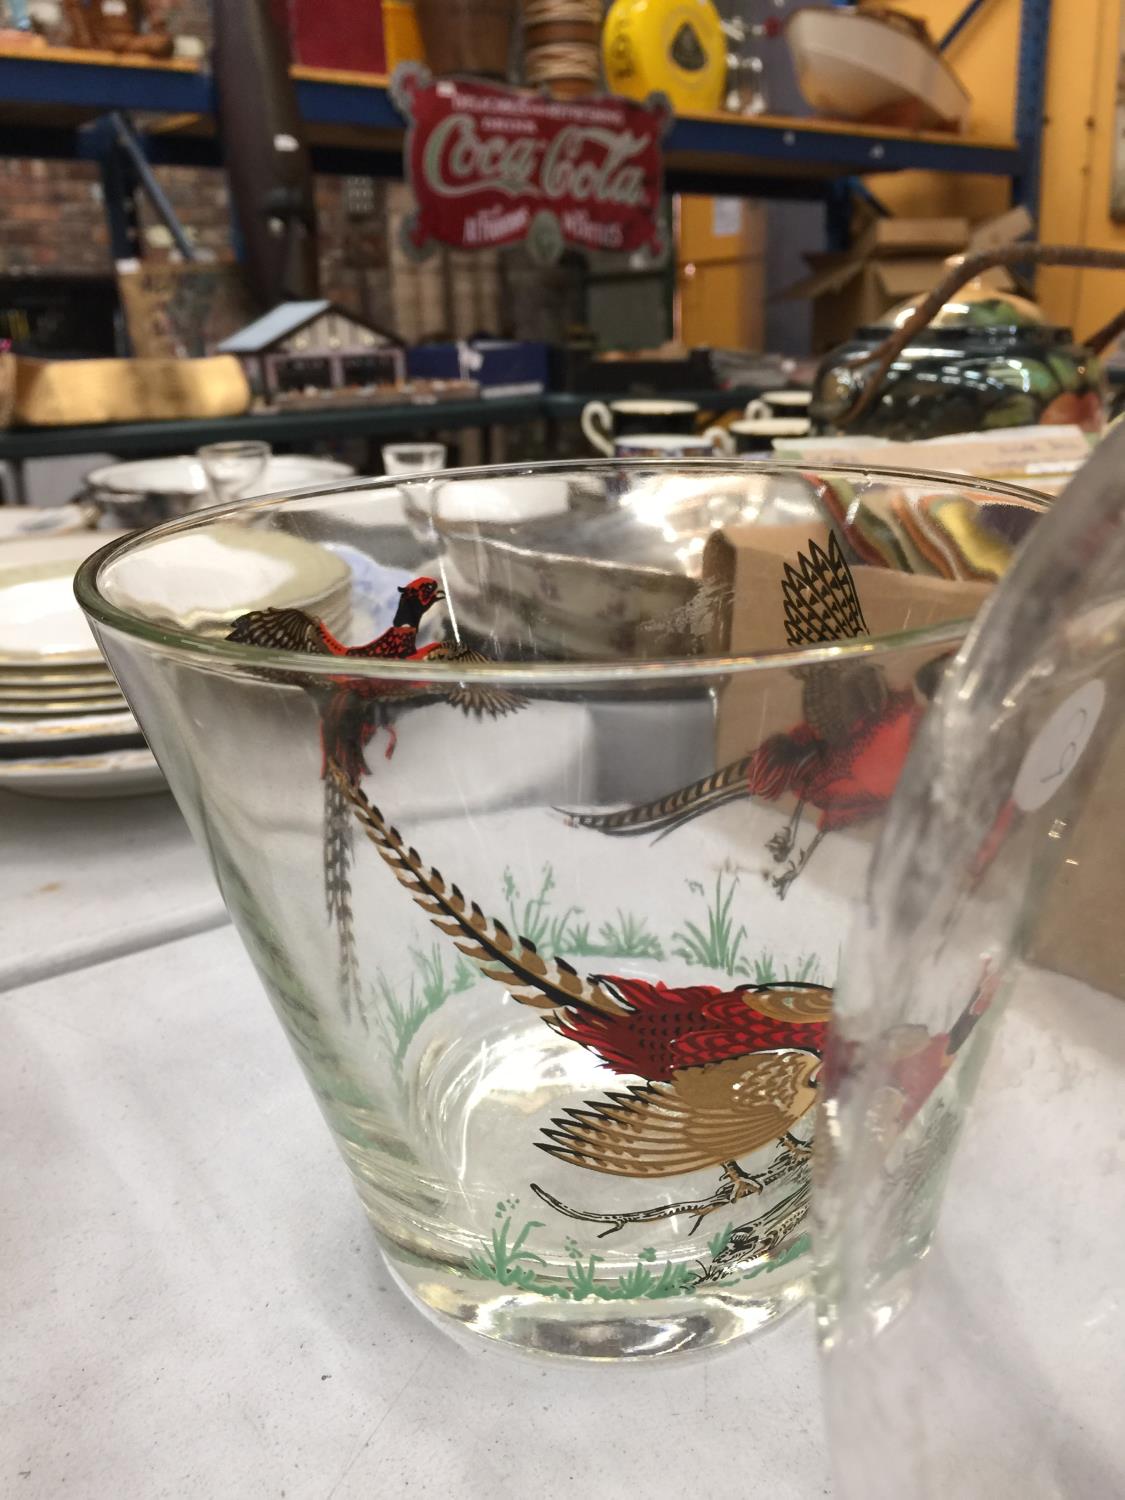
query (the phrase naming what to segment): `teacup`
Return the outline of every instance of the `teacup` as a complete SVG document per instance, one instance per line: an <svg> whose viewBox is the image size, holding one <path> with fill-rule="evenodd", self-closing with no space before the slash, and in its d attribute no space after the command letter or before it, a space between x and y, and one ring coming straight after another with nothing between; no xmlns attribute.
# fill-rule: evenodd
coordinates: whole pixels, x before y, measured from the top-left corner
<svg viewBox="0 0 1125 1500"><path fill-rule="evenodd" d="M583 409L580 420L583 433L593 447L607 456L613 456L615 437L643 433L669 433L689 435L693 434L699 407L695 402L665 398L621 398L607 404L599 400L590 401Z"/></svg>
<svg viewBox="0 0 1125 1500"><path fill-rule="evenodd" d="M773 418L799 418L808 416L811 404L812 396L810 391L801 389L781 389L765 392L747 405L742 416L748 420Z"/></svg>
<svg viewBox="0 0 1125 1500"><path fill-rule="evenodd" d="M730 431L737 454L765 454L773 451L774 439L789 438L799 439L810 435L811 425L808 417L758 417L743 419L731 424Z"/></svg>

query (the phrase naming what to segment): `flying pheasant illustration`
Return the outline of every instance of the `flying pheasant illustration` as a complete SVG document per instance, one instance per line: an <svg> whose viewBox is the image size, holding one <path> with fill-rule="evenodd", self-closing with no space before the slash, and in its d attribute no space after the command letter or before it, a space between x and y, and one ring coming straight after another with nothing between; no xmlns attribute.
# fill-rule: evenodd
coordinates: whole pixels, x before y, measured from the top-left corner
<svg viewBox="0 0 1125 1500"><path fill-rule="evenodd" d="M267 609L245 614L236 620L226 639L256 646L351 659L415 659L442 649L437 645L418 651L417 631L428 608L445 597L436 579L421 576L399 590L400 600L392 625L368 643L350 647L343 644L319 621L299 608ZM359 678L338 679L323 706L321 732L325 766L330 760L345 767L355 780L366 771L363 752L379 726L379 704L384 703L393 685ZM387 759L393 755L396 738L392 724L385 722L388 733Z"/></svg>
<svg viewBox="0 0 1125 1500"><path fill-rule="evenodd" d="M294 680L315 698L320 709L321 773L325 790L324 819L324 861L326 905L339 937L341 992L345 1014L349 1013L357 977L351 897L351 823L335 769L353 786L369 771L364 752L380 726L387 731L386 759L392 758L398 738L391 717L394 706L419 696L418 683L333 675L326 685L295 675ZM445 597L436 579L419 576L400 590L400 601L391 626L365 645L345 646L321 622L299 608L269 609L247 613L236 620L226 639L272 649L348 659L372 659L482 663L488 659L470 648L446 640L418 648L417 632L426 611ZM482 685L455 683L440 691L446 701L469 715L498 717L522 706L524 700L516 694Z"/></svg>
<svg viewBox="0 0 1125 1500"><path fill-rule="evenodd" d="M750 753L710 775L653 802L607 814L567 813L568 823L612 836L663 835L714 809L747 797L775 802L788 793L797 800L787 824L769 839L766 846L776 863L788 862L784 870L768 878L781 899L829 833L860 824L882 811L894 789L924 708L912 688L892 690L880 665L858 660L793 669L802 682L802 722L769 737ZM785 563L782 586L787 642L794 647L830 643L868 634L852 574L833 532L826 549L810 540L808 556L798 553L798 567ZM802 851L796 850L802 818L808 806L820 813L815 831ZM915 683L924 696L933 694L933 665L919 673Z"/></svg>
<svg viewBox="0 0 1125 1500"><path fill-rule="evenodd" d="M537 1009L555 1032L596 1055L611 1072L643 1080L591 1100L553 1120L536 1144L553 1158L587 1170L631 1179L669 1177L713 1167L721 1168L721 1186L709 1197L634 1213L587 1213L572 1209L533 1183L539 1197L570 1217L607 1223L607 1234L626 1225L692 1213L696 1220L804 1167L811 1147L792 1133L813 1104L832 997L830 988L800 983L741 985L727 992L707 985L677 987L607 974L583 976L562 959L542 956L531 941L512 933L421 860L363 793L336 772L339 787L386 864L438 929L518 1002ZM780 1146L780 1160L758 1177L745 1173L738 1160L774 1142Z"/></svg>

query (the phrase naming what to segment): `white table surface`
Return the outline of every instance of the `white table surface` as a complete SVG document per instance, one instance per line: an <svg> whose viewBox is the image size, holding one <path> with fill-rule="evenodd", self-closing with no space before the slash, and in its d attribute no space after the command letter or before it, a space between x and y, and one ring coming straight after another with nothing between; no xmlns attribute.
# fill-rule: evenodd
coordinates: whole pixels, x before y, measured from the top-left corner
<svg viewBox="0 0 1125 1500"><path fill-rule="evenodd" d="M62 801L0 793L0 991L225 923L227 917L206 858L194 843L170 793L124 799Z"/></svg>
<svg viewBox="0 0 1125 1500"><path fill-rule="evenodd" d="M51 977L0 995L0 1285L7 1308L0 1350L0 1494L27 1500L62 1496L125 1500L196 1496L320 1500L410 1495L453 1497L715 1497L813 1500L829 1493L813 1335L808 1318L799 1315L718 1357L646 1370L546 1364L455 1343L425 1321L389 1282L358 1200L234 931L228 927ZM137 847L161 815L134 804Z"/></svg>
<svg viewBox="0 0 1125 1500"><path fill-rule="evenodd" d="M426 1322L391 1283L341 1161L215 891L208 868L169 797L64 805L0 795L2 944L0 955L0 1497L145 1500L155 1497L318 1500L414 1495L463 1500L540 1496L815 1500L830 1493L819 1379L810 1319L800 1315L733 1349L695 1362L642 1369L543 1364L452 1340ZM1033 1440L992 1415L1028 1372L1014 1364L995 1382L997 1351L1014 1358L1009 1297L1020 1292L1024 1313L1057 1298L1050 1237L1041 1235L1043 1183L1069 1183L1069 1219L1098 1253L1070 1287L1076 1308L1027 1330L1051 1379L1038 1434L1036 1495L1101 1500L1106 1487L1077 1480L1052 1490L1049 1467L1071 1450L1096 1456L1104 1474L1125 1474L1125 1437L1113 1414L1119 1374L1113 1328L1124 1205L1103 1122L1119 1130L1120 1006L1052 977L1035 983L994 1053L945 1220L956 1266L974 1268L975 1340L958 1354L967 1410L958 1417L954 1481L943 1493L1027 1500L1023 1455ZM1099 1139L1098 1175L1070 1171L1073 1141ZM978 1349L991 1307L999 1320L987 1360ZM1043 1109L1056 1124L1045 1137L1037 1129ZM996 1240L1000 1192L1005 1232Z"/></svg>

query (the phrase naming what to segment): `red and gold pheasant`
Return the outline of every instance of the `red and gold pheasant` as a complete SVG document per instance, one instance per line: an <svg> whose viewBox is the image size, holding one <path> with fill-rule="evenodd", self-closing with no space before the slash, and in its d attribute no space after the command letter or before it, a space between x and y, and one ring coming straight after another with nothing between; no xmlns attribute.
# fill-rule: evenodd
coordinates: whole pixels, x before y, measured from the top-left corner
<svg viewBox="0 0 1125 1500"><path fill-rule="evenodd" d="M357 977L350 887L351 827L346 801L341 797L336 770L347 784L357 784L368 771L365 749L380 726L387 730L386 759L392 758L398 738L391 717L394 708L423 695L420 683L355 676L333 676L326 681L295 675L293 680L314 697L320 709L321 771L325 789L324 824L325 895L329 917L336 925L339 939L341 992L347 1014ZM445 597L436 579L420 576L399 590L400 600L392 625L371 641L357 646L344 646L324 624L299 608L267 609L246 614L236 619L226 639L263 648L348 659L481 663L488 659L472 649L445 640L418 648L417 631L426 612ZM469 715L497 717L523 705L517 694L456 682L440 689L439 696Z"/></svg>
<svg viewBox="0 0 1125 1500"><path fill-rule="evenodd" d="M338 777L340 789L387 865L438 929L489 978L504 985L516 1001L539 1010L552 1030L596 1055L612 1073L640 1080L591 1100L553 1120L538 1146L556 1159L592 1171L631 1179L664 1178L716 1167L723 1173L720 1188L707 1198L636 1213L598 1214L575 1211L536 1186L539 1196L570 1217L606 1222L611 1232L628 1224L689 1213L699 1218L803 1167L810 1147L791 1133L812 1107L832 999L831 989L808 984L741 985L727 992L705 985L679 987L605 974L583 977L561 958L545 958L528 939L513 934L422 861L357 787ZM738 1160L776 1142L783 1149L785 1166L757 1177L745 1173Z"/></svg>
<svg viewBox="0 0 1125 1500"><path fill-rule="evenodd" d="M608 814L567 813L569 823L613 836L663 835L720 806L748 797L774 802L790 794L796 801L788 823L769 840L766 846L776 863L789 862L783 871L769 878L782 899L828 833L864 822L882 811L895 787L925 705L911 688L892 690L880 665L858 660L793 669L802 682L803 721L769 737L748 755L654 802ZM785 564L782 589L788 645L795 647L829 643L868 634L853 577L833 533L826 549L810 541L809 556L798 554L798 567ZM809 806L819 813L816 829L804 849L795 853L802 817ZM933 670L920 672L916 683L923 694L933 691Z"/></svg>
<svg viewBox="0 0 1125 1500"><path fill-rule="evenodd" d="M255 610L236 619L227 640L263 647L350 659L418 659L442 650L442 643L418 651L416 634L427 609L445 597L436 579L421 576L399 590L400 600L392 625L368 643L350 647L343 644L319 621L299 608ZM354 781L366 772L364 750L379 726L379 710L394 685L362 678L333 678L331 689L322 706L321 736L324 767L331 761L341 766ZM392 725L386 722L388 732L387 759L393 755L396 736Z"/></svg>

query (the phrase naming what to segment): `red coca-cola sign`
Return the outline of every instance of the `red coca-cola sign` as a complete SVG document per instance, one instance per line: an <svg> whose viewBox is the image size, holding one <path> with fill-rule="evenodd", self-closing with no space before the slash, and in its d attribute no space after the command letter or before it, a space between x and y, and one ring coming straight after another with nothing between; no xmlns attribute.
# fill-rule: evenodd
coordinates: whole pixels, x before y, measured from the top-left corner
<svg viewBox="0 0 1125 1500"><path fill-rule="evenodd" d="M392 87L396 103L409 120L404 162L418 205L405 228L406 248L420 257L437 243L459 249L499 248L526 240L530 254L541 263L556 261L566 246L620 253L647 251L656 259L664 253L659 211L663 174L661 142L671 118L667 100L659 95L642 104L609 95L567 102L471 79L434 79L420 66L406 63L396 72Z"/></svg>

